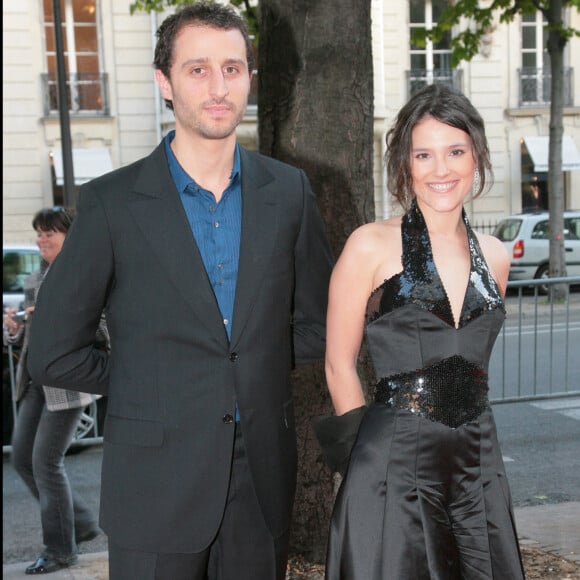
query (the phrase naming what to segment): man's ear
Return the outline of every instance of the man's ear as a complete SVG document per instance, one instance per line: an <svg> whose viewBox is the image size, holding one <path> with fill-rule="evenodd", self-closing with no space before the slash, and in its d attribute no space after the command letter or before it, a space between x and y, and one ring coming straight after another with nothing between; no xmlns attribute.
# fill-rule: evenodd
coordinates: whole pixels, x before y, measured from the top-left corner
<svg viewBox="0 0 580 580"><path fill-rule="evenodd" d="M172 92L170 82L169 80L163 73L160 69L155 69L155 78L158 85L163 98L166 100L172 100Z"/></svg>

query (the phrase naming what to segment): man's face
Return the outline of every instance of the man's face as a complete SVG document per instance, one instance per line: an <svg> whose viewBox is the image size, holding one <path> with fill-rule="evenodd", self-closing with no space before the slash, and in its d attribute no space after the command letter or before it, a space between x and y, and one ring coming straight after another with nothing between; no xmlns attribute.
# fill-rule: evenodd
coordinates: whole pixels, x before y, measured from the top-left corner
<svg viewBox="0 0 580 580"><path fill-rule="evenodd" d="M249 93L251 76L248 70L245 42L240 30L223 30L206 26L192 25L183 28L176 36L173 52L173 62L170 72L170 78L166 78L158 69L155 73L164 99L172 100L176 122L176 129L180 128L191 135L209 139L223 139L232 135L244 116Z"/></svg>

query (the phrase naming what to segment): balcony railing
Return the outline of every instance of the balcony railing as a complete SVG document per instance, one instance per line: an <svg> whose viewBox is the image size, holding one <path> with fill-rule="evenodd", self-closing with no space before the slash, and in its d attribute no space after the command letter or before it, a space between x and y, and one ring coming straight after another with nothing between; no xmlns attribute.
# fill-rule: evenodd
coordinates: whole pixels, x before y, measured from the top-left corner
<svg viewBox="0 0 580 580"><path fill-rule="evenodd" d="M110 112L108 93L108 76L104 73L76 73L68 75L66 82L69 111L72 116L108 116ZM46 73L41 75L44 106L44 113L46 117L58 115L58 87L56 75Z"/></svg>
<svg viewBox="0 0 580 580"><path fill-rule="evenodd" d="M408 96L409 98L425 86L437 83L445 84L458 90L462 90L462 81L463 73L462 69L427 70L425 69L413 69L407 72L407 86Z"/></svg>
<svg viewBox="0 0 580 580"><path fill-rule="evenodd" d="M521 107L532 106L546 106L550 104L551 98L551 80L552 76L550 70L527 67L524 67L518 70L520 81L520 99L519 103ZM564 106L573 106L573 69L567 66L564 70L563 95L563 102Z"/></svg>

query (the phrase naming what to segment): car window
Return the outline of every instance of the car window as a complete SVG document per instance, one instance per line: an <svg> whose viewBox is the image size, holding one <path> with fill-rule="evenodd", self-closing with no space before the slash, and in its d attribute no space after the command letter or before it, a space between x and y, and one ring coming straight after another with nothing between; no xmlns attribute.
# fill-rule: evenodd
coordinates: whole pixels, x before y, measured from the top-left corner
<svg viewBox="0 0 580 580"><path fill-rule="evenodd" d="M534 227L532 231L531 238L534 239L549 240L549 220L544 220L537 223Z"/></svg>
<svg viewBox="0 0 580 580"><path fill-rule="evenodd" d="M514 240L518 234L523 220L517 219L506 219L499 222L494 231L493 235L502 241L506 242Z"/></svg>
<svg viewBox="0 0 580 580"><path fill-rule="evenodd" d="M564 221L564 229L565 239L570 240L580 240L580 217L576 217L572 218L566 218Z"/></svg>
<svg viewBox="0 0 580 580"><path fill-rule="evenodd" d="M3 255L3 293L22 293L24 280L27 276L40 267L41 261L40 255L37 251L29 250L4 250Z"/></svg>

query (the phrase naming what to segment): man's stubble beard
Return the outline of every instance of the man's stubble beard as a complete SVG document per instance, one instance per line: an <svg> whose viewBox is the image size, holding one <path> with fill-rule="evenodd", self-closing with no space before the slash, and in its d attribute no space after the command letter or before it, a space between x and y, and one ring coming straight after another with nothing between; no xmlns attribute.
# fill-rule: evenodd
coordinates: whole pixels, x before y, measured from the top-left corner
<svg viewBox="0 0 580 580"><path fill-rule="evenodd" d="M232 135L243 119L247 105L247 101L243 107L238 110L236 116L226 125L217 122L204 119L203 114L197 115L190 114L188 118L183 119L180 124L190 131L206 139L217 140L226 138Z"/></svg>

